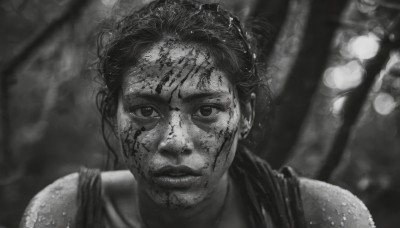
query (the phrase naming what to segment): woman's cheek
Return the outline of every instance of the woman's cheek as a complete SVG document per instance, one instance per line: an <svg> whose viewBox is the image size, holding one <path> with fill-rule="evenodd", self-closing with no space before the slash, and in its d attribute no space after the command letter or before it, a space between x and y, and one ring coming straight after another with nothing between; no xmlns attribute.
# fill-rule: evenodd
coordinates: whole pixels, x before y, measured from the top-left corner
<svg viewBox="0 0 400 228"><path fill-rule="evenodd" d="M131 124L121 132L120 137L122 148L122 152L124 160L130 170L136 175L144 175L148 167L146 166L148 157L152 148L151 149L151 144L148 140L144 140L149 138L149 131L146 131L146 128L144 127L133 126L133 124Z"/></svg>
<svg viewBox="0 0 400 228"><path fill-rule="evenodd" d="M238 128L236 123L228 121L229 116L225 116L226 118L218 123L212 128L208 134L204 134L202 138L201 144L202 150L207 154L208 160L207 158L210 168L213 172L218 170L222 171L228 167L234 155L234 151L232 149L233 144L235 143L235 139L236 133Z"/></svg>
<svg viewBox="0 0 400 228"><path fill-rule="evenodd" d="M232 151L232 147L235 142L235 137L237 130L237 128L232 128L232 129L228 127L220 133L218 142L214 156L214 161L212 162L212 166L213 170L224 168L225 166L229 165L232 155L235 151Z"/></svg>

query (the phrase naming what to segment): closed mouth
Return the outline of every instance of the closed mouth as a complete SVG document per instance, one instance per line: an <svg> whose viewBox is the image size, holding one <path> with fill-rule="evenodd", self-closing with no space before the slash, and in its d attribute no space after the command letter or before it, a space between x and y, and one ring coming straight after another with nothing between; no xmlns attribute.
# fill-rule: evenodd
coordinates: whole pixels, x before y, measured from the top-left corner
<svg viewBox="0 0 400 228"><path fill-rule="evenodd" d="M169 189L187 189L195 185L200 181L201 177L201 172L190 168L186 166L166 166L162 168L151 173L153 177L153 182L158 186L162 188Z"/></svg>
<svg viewBox="0 0 400 228"><path fill-rule="evenodd" d="M195 170L186 166L166 166L154 171L153 174L154 177L160 177L164 176L169 177L175 177L194 176L201 176L201 172L199 170Z"/></svg>

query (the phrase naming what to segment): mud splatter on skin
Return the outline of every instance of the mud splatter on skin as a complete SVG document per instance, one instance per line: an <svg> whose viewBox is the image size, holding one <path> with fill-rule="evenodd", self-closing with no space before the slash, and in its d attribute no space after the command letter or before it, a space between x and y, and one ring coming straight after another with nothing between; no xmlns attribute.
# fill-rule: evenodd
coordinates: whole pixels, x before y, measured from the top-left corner
<svg viewBox="0 0 400 228"><path fill-rule="evenodd" d="M159 64L159 70L162 70L164 66L172 66L173 63L170 57L170 54L171 46L173 46L174 42L173 40L169 39L167 41L166 39L165 45L160 47L159 58L159 59L155 62Z"/></svg>
<svg viewBox="0 0 400 228"><path fill-rule="evenodd" d="M168 102L170 104L172 100L173 96L177 89L179 89L184 83L188 78L190 76L192 77L197 74L201 67L206 67L210 65L210 61L206 61L201 64L201 65L192 67L186 75L180 82L181 83L177 84L170 94L170 96ZM187 60L183 66L178 72L173 80L180 78L184 69L186 68L189 62L189 60ZM196 52L194 58L198 58L199 54L199 52ZM210 76L212 72L215 68L211 66L210 68L214 68L213 69L210 73L209 71ZM161 87L159 91L160 92L156 91L158 94L161 92L162 86L159 87ZM181 99L180 89L179 92L178 97L180 97ZM172 81L169 86L170 86L170 88L173 83ZM192 51L189 53L193 53L193 51ZM205 62L205 66L202 65L204 64ZM202 78L202 77L203 76L199 77ZM193 72L194 70L194 74Z"/></svg>
<svg viewBox="0 0 400 228"><path fill-rule="evenodd" d="M142 133L142 132L146 130L144 127L137 129L133 135L133 139L132 137L133 127L132 123L122 134L126 137L121 138L122 142L122 151L124 155L126 160L133 158L139 174L143 175L141 160L142 160L142 156L139 151L141 145L146 151L150 151L149 150L145 145L145 144L138 142L138 138Z"/></svg>
<svg viewBox="0 0 400 228"><path fill-rule="evenodd" d="M211 82L210 79L212 74L215 69L214 67L209 67L200 75L200 79L197 85L197 86L199 89L203 89L207 88L207 83L209 86Z"/></svg>
<svg viewBox="0 0 400 228"><path fill-rule="evenodd" d="M127 129L119 134L124 152L125 160L139 182L145 184L138 186L157 203L164 207L175 208L182 208L192 206L210 197L221 181L228 169L235 153L239 129L240 115L239 107L236 103L236 91L231 83L224 73L216 68L213 60L204 49L194 45L171 43L165 45L165 42L156 45L143 55L143 59L138 60L139 67L134 66L124 78L122 89L121 104L126 104L126 108L118 108L118 116L119 129ZM159 187L149 171L172 164L177 165L182 165L201 170L202 178L187 190L172 190ZM213 108L209 115L201 112L201 107ZM150 107L154 112L142 112L138 107ZM178 153L173 157L164 150L173 150Z"/></svg>
<svg viewBox="0 0 400 228"><path fill-rule="evenodd" d="M228 140L229 140L230 136L226 137L225 136L223 142L218 151L216 155L215 154L215 158L213 164L213 170L215 170L218 159L221 153L224 148L225 145Z"/></svg>
<svg viewBox="0 0 400 228"><path fill-rule="evenodd" d="M171 86L177 79L181 77L184 69L186 69L189 64L197 59L198 59L199 53L193 46L188 53L187 56L183 56L179 58L176 65L175 61L171 59L172 52L176 46L174 39L168 39L160 48L157 59L155 62L159 67L159 71L167 71L162 77L161 81L157 85L155 91L158 94L160 94L164 86L170 81L169 86ZM138 65L135 69L139 68L142 72L146 72L146 67L147 61L139 61ZM157 75L147 74L148 77L153 77L155 76L160 77ZM135 74L134 70L132 73ZM195 65L194 63L190 65ZM191 73L189 71L188 75ZM186 79L182 80L185 81Z"/></svg>
<svg viewBox="0 0 400 228"><path fill-rule="evenodd" d="M238 129L236 128L235 130L231 131L230 130L228 127L224 132L224 138L222 143L220 147L215 156L212 168L213 168L214 171L216 167L216 165L221 154L221 153L226 145L229 145L228 150L226 151L230 151L232 145L232 141L235 137ZM226 153L226 157L225 161L227 161L227 157L228 159L230 153Z"/></svg>
<svg viewBox="0 0 400 228"><path fill-rule="evenodd" d="M168 71L163 77L161 81L157 86L155 91L159 94L160 94L163 87L169 80L171 76L174 72L173 73L173 69L172 69Z"/></svg>
<svg viewBox="0 0 400 228"><path fill-rule="evenodd" d="M229 140L230 140L228 151L230 151L232 147L232 141L236 134L238 130L237 128L236 128L231 136ZM225 162L226 163L228 161L229 157L231 154L232 153L226 153Z"/></svg>
<svg viewBox="0 0 400 228"><path fill-rule="evenodd" d="M175 126L170 124L171 128L171 130L168 135L171 136L174 134L174 128Z"/></svg>
<svg viewBox="0 0 400 228"><path fill-rule="evenodd" d="M238 107L237 106L237 101L236 94L234 93L232 93L233 99L234 108Z"/></svg>
<svg viewBox="0 0 400 228"><path fill-rule="evenodd" d="M143 132L141 131L145 131L145 129L143 126L142 128L136 131L134 135L134 139L136 143L137 137Z"/></svg>
<svg viewBox="0 0 400 228"><path fill-rule="evenodd" d="M129 158L129 150L130 152L133 144L133 143L129 138L130 133L132 130L133 126L131 124L128 129L124 131L125 138L120 138L123 148L123 150L122 151L126 159Z"/></svg>
<svg viewBox="0 0 400 228"><path fill-rule="evenodd" d="M171 86L176 80L176 78L172 78L172 79L169 84L168 86L171 87Z"/></svg>
<svg viewBox="0 0 400 228"><path fill-rule="evenodd" d="M222 76L220 75L219 74L218 79L219 85L222 85L223 81L222 83Z"/></svg>

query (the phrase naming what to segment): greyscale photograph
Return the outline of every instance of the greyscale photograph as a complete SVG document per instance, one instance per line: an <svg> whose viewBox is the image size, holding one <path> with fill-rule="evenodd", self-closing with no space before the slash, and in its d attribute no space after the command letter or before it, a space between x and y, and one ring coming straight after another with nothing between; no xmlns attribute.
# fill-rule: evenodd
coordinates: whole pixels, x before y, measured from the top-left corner
<svg viewBox="0 0 400 228"><path fill-rule="evenodd" d="M0 0L0 228L398 228L400 223L400 0Z"/></svg>

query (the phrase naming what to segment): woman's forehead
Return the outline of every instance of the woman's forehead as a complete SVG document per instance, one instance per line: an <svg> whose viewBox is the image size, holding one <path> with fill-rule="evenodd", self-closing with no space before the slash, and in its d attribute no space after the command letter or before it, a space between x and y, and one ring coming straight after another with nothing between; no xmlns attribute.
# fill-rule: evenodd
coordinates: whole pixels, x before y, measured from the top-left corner
<svg viewBox="0 0 400 228"><path fill-rule="evenodd" d="M179 43L168 41L163 41L154 45L146 51L136 65L130 69L124 77L123 86L123 93L126 94L134 92L138 90L152 92L160 94L162 92L166 93L178 90L184 93L189 93L196 90L221 91L231 91L232 87L224 72L217 69L212 58L206 50L198 45Z"/></svg>
<svg viewBox="0 0 400 228"><path fill-rule="evenodd" d="M174 62L186 60L194 61L193 64L200 65L207 61L210 64L215 64L209 53L205 48L193 43L187 43L177 42L173 40L162 40L151 47L145 52L142 55L138 62L138 65L148 63L146 64L157 63Z"/></svg>

